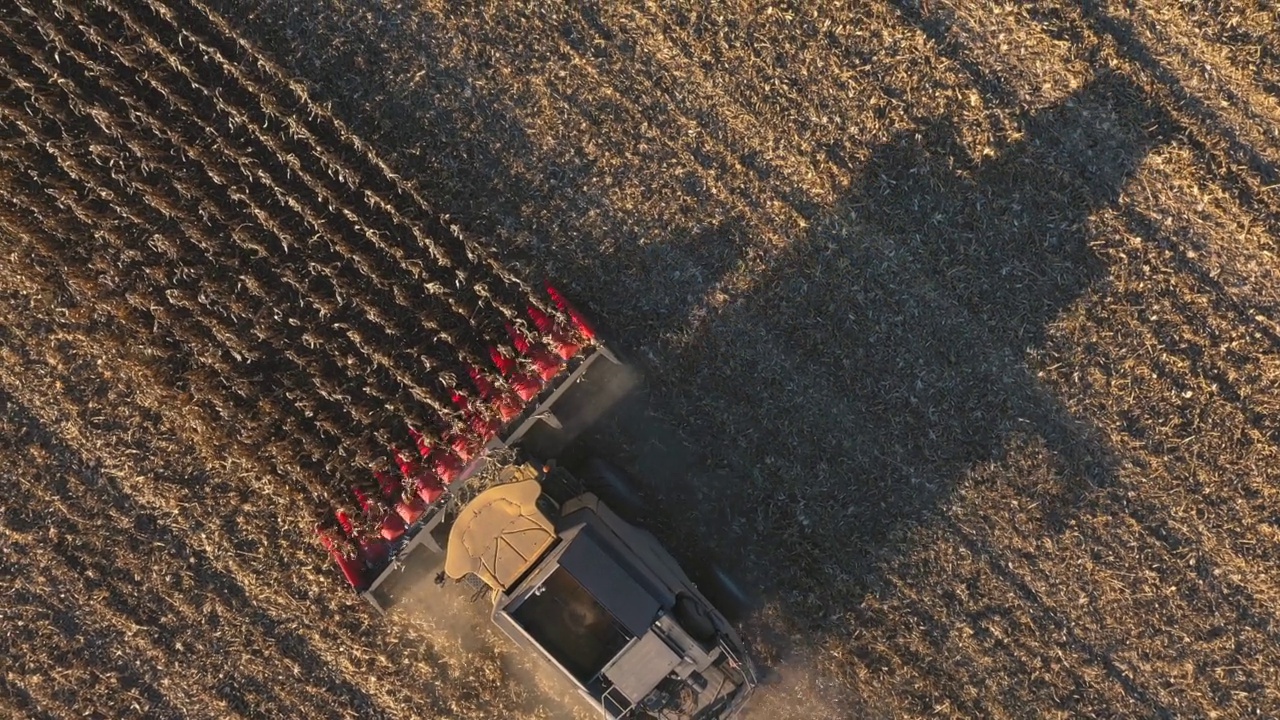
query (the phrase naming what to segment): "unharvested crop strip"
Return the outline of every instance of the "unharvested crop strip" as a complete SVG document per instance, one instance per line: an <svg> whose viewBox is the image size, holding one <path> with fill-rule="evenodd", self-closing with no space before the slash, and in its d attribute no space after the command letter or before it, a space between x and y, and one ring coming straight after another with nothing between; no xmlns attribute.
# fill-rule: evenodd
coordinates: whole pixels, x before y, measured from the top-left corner
<svg viewBox="0 0 1280 720"><path fill-rule="evenodd" d="M232 183L225 181L221 182L217 182L218 178L216 176L214 177L216 184L224 186L230 186ZM449 409L438 404L437 405L437 411L443 410L446 415L449 411ZM426 395L420 390L414 394L421 397ZM135 152L142 152L140 151L135 148ZM303 293L305 298L308 294ZM195 224L194 227L198 227L198 224ZM399 377L403 378L406 377L402 375ZM275 228L278 230L280 228ZM409 384L412 386L412 383Z"/></svg>
<svg viewBox="0 0 1280 720"><path fill-rule="evenodd" d="M303 369L295 370L270 371L270 377L283 382L282 392L295 403L305 425L309 422L315 426L299 436L300 442L309 437L328 437L334 442L326 449L332 453L343 454L343 439L346 433L336 432L333 428L350 427L359 435L362 429L366 431L345 406L329 399L319 386L319 373L324 373L325 358L318 356L313 363L300 364L297 356L287 358ZM226 329L204 318L202 296L191 290L183 291L175 289L166 293L171 304L187 312L191 320L208 326L216 338L229 348L234 348L240 334L258 336L260 341L274 347L280 343L259 325L253 324L247 329L236 328ZM165 271L156 266L143 266L138 270L151 279L153 285L162 285L166 279ZM198 292L218 301L227 302L215 285L204 285ZM262 369L264 358L275 357L275 353L252 351L260 360L253 365ZM245 376L251 373L246 367L237 372L228 366L223 372L234 372L228 378ZM168 320L169 328L184 326L184 319ZM326 404L316 404L315 397L318 392ZM312 456L327 467L331 464ZM311 380L310 384L301 384L300 380ZM261 385L266 390L270 385Z"/></svg>
<svg viewBox="0 0 1280 720"><path fill-rule="evenodd" d="M171 212L172 214L172 210L168 210L170 214ZM142 310L146 310L144 309L142 309ZM242 350L243 352L243 347ZM140 308L141 310L141 306Z"/></svg>
<svg viewBox="0 0 1280 720"><path fill-rule="evenodd" d="M165 325L179 337L185 339L189 347L218 347L209 344L207 338L190 335L191 325L173 321L167 317L163 308L152 303L130 301L127 294L100 284L95 276L82 274L83 270L73 263L67 266L65 272L69 275L76 276L98 290L94 297L100 298L121 297L136 313L142 313L141 317L135 316L123 307L115 306L117 320L128 325L140 336L147 336L156 325ZM44 238L56 238L60 235L49 227L33 228L29 217L23 217L22 209L31 205L19 205L8 209L0 208L0 222L23 233L30 240L40 241ZM280 476L308 478L312 475L304 471L288 457L277 457L276 461L284 463L280 468ZM228 416L224 405L220 412L228 421L224 427L244 427L236 421L235 414ZM244 408L254 407L256 393L242 396L241 403ZM202 362L215 361L206 353L189 353L193 359ZM56 258L63 244L58 242L45 243ZM312 481L313 490L322 488L324 484ZM78 266L87 271L88 263ZM214 371L220 373L219 367L215 364ZM42 225L46 222L42 217L38 224ZM321 497L327 494L321 491Z"/></svg>
<svg viewBox="0 0 1280 720"><path fill-rule="evenodd" d="M250 183L260 184L284 207L297 214L305 225L318 231L331 243L343 243L342 239L346 234L334 228L328 228L325 221L299 202L298 197L275 184L260 167L245 165L247 155L235 162ZM188 105L181 95L171 92L154 80L152 72L142 72L142 68L135 68L142 80L157 90L170 103L183 111L182 116L197 124L208 138L222 141L224 147L226 139L201 119L202 113ZM387 281L368 268L369 258L350 246L341 245L343 252L332 256L335 263L351 263L378 289L386 293ZM109 80L117 90L112 94L131 106L131 112L140 117L161 137L169 135L148 110L132 104L129 92L123 92L119 84ZM65 37L57 36L65 50L74 53L76 58L94 71L94 77L102 81L109 71L67 45ZM271 223L268 217L248 195L237 199L249 206L251 212L281 237L288 237L290 233ZM436 336L456 345L455 350L475 362L479 357L477 348L468 348L465 343L458 346L454 336L436 327ZM184 147L185 151L201 160L206 165L212 166L212 158L200 152L198 142ZM461 310L455 305L452 311L467 322L473 321L475 313ZM297 240L314 245L315 236L300 231ZM255 127L254 123L240 117L232 127ZM360 220L348 212L348 217L359 234ZM220 180L214 177L216 183L229 187L236 185L228 179ZM200 86L194 85L195 89L202 91L211 98L219 97ZM91 37L96 43L108 44L100 37ZM127 55L113 46L116 56L121 57ZM236 113L233 108L222 106L222 111ZM271 153L267 153L269 161L276 157ZM86 32L93 33L93 28L86 28Z"/></svg>
<svg viewBox="0 0 1280 720"><path fill-rule="evenodd" d="M399 296L401 285L394 285L391 291L393 301L405 308L408 314L414 315L425 328L433 332L435 337L446 340L456 350L445 357L452 359L460 357L473 367L483 368L487 361L478 356L473 348L456 340L454 335L442 328L412 305L412 301L407 301ZM381 285L377 275L372 273L360 260L361 254L342 243L342 234L328 236L329 244L338 243L338 247L334 248L335 253L340 247L343 252L332 255L334 264L350 263L355 257L357 267L376 284ZM166 90L162 85L153 84L156 89L177 106L185 109L188 115L197 116L201 114L185 106L185 102ZM422 396L421 389L413 382L409 382L401 372L392 368L393 372L411 387L416 395ZM471 312L466 317L467 322L474 323L477 319L475 313ZM437 410L447 417L450 409L437 406ZM212 136L215 132L205 124L204 132ZM501 386L503 382L495 376L490 379ZM110 43L99 38L94 37L95 42ZM118 55L123 55L118 48L112 47ZM439 288L438 284L431 284L425 287L434 287ZM146 80L151 83L150 74L146 74ZM460 368L454 367L455 374L459 374ZM464 341L468 336L464 333L462 337ZM322 262L318 267L325 268ZM390 327L390 323L382 322ZM425 299L420 293L419 298ZM411 288L417 288L412 283ZM165 132L161 129L157 132Z"/></svg>
<svg viewBox="0 0 1280 720"><path fill-rule="evenodd" d="M522 280L505 269L486 248L460 231L444 223L430 210L432 206L408 183L391 170L369 146L326 109L312 101L298 82L292 81L281 68L241 38L220 16L198 0L186 3L195 9L183 12L182 26L176 23L173 11L154 0L147 0L149 6L178 32L186 32L190 28L204 26L208 28L207 37L211 42L223 41L224 45L236 48L273 83L289 89L305 112L295 115L304 119L320 120L314 127L315 132L330 138L331 144L316 140L310 131L292 120L295 116L264 105L264 109L295 130L301 130L315 147L347 148L375 172L371 173L354 172L344 164L338 165L348 177L362 177L366 182L380 178L401 195L408 197L417 208L425 212L424 222L428 235L454 238L463 246L466 256L477 260L504 284L517 288L522 292L520 302L532 304L554 317L566 320L561 312ZM410 223L410 228L423 246L432 249L435 245ZM258 98L265 103L270 94L257 94Z"/></svg>
<svg viewBox="0 0 1280 720"><path fill-rule="evenodd" d="M288 115L280 111L268 100L273 96L267 89L253 82L240 66L227 62L220 52L189 33L188 28L175 26L171 30L179 36L188 38L209 62L215 63L233 83L229 87L244 86L247 107L255 101L260 104L268 119L274 115L278 121L285 123ZM446 250L431 238L423 234L417 224L408 220L375 193L365 190L362 194L371 207L385 212L392 221L413 234L421 245L433 253L442 267L455 269L458 290L466 293L473 283L462 264L450 258ZM189 69L138 27L136 20L125 11L112 4L111 9L142 34L144 40L176 70L181 73L199 90L207 93ZM297 156L279 145L279 138L263 134L258 129L258 124L227 105L226 110L270 149L275 157L297 160ZM301 164L291 165L331 206L342 207L354 220L357 216L346 209L335 195L325 190L319 179L308 174ZM376 234L368 234L369 241L387 252L402 266L413 268L412 261L400 248L386 245ZM302 155L320 157L322 145L307 133L300 137L313 143ZM351 178L362 177L343 167L340 175L352 186ZM515 318L515 310L496 301L495 305L510 318ZM467 316L450 294L443 295L463 317ZM210 94L214 100L220 102L219 95ZM289 126L296 131L300 125L295 123ZM166 13L158 13L162 18L169 19ZM466 248L468 254L472 254L472 248ZM483 266L471 266L476 270ZM482 298L474 297L476 303Z"/></svg>
<svg viewBox="0 0 1280 720"><path fill-rule="evenodd" d="M77 216L86 224L88 236L92 236L95 232L94 228L99 226L95 224L93 214L81 209L75 211ZM238 343L238 339L234 333L223 332L217 334L224 344L230 343L232 348L239 346L240 353L251 353L248 349ZM71 158L64 155L55 154L63 171L74 171L81 166ZM82 178L86 186L98 189L110 186L110 183L103 183L104 178ZM62 193L62 202L64 206L79 208L80 206L75 200L77 193L71 192ZM1 108L0 112L9 116L10 121L16 124L22 124L24 119L20 116L9 114L7 108ZM93 267L99 259L93 256L89 256L82 261L89 267ZM46 144L46 149L56 152L57 144ZM114 233L108 233L105 237L113 237ZM134 218L135 222L142 222L138 219ZM16 148L10 146L11 151ZM36 197L40 197L38 191Z"/></svg>

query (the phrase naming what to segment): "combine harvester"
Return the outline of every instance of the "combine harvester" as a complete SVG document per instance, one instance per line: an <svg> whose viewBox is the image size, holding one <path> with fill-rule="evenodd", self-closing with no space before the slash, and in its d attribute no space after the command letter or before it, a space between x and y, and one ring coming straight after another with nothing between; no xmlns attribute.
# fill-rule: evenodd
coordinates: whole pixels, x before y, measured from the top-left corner
<svg viewBox="0 0 1280 720"><path fill-rule="evenodd" d="M400 477L379 471L377 498L358 488L353 491L362 511L357 519L340 510L334 523L316 530L350 585L379 613L428 599L447 578L470 581L493 598L492 620L518 647L541 656L608 718L674 718L719 720L737 715L758 683L755 669L732 625L652 534L625 521L615 510L635 511L638 497L624 473L596 458L587 462L581 478L522 447L522 442L539 423L562 428L554 408L594 365L620 363L559 291L546 287L561 317L530 308L530 317L543 339L539 342L507 326L519 358L490 354L508 389L500 391L479 372L470 373L477 395L490 406L482 408L455 394L472 432L432 445L416 430L417 456L391 448Z"/></svg>

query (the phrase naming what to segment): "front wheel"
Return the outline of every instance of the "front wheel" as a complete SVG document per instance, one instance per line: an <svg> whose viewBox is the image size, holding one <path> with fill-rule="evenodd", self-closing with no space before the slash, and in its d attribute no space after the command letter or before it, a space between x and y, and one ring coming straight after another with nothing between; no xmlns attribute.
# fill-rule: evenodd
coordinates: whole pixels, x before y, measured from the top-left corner
<svg viewBox="0 0 1280 720"><path fill-rule="evenodd" d="M718 635L717 629L702 601L683 591L677 594L676 599L672 612L679 624L695 639L704 644L709 646L715 642Z"/></svg>

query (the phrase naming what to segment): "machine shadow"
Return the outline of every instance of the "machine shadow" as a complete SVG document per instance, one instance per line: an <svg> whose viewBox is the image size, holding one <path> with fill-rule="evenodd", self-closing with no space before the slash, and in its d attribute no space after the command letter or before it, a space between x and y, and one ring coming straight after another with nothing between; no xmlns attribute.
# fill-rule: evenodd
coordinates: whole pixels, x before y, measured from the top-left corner
<svg viewBox="0 0 1280 720"><path fill-rule="evenodd" d="M1023 118L1021 138L987 159L970 158L950 121L942 117L877 148L847 197L812 220L813 232L787 249L744 295L706 304L702 321L669 369L692 374L682 385L717 390L692 421L726 439L704 453L725 470L701 479L697 489L674 494L688 507L716 509L711 524L691 510L679 521L703 529L700 541L718 548L807 643L826 632L848 632L830 618L857 617L860 600L880 587L879 567L904 548L909 529L933 521L973 467L1005 460L1013 444L1037 442L1051 459L1054 482L1026 489L1040 505L1045 526L1027 532L1056 532L1085 495L1113 482L1113 454L1088 422L1073 416L1028 369L1028 354L1043 346L1048 326L1095 284L1106 282L1108 269L1091 249L1090 216L1118 202L1129 179L1169 125L1138 89L1118 76L1100 76L1055 106ZM788 653L786 638L773 637L780 660Z"/></svg>

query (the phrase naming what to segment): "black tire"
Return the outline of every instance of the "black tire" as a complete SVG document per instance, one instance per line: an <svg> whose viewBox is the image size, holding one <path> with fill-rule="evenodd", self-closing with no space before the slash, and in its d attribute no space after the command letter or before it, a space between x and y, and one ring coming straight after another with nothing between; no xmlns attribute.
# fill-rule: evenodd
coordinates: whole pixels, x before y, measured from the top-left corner
<svg viewBox="0 0 1280 720"><path fill-rule="evenodd" d="M638 519L646 514L648 507L634 480L629 474L603 459L591 457L584 464L581 479L587 490L596 494L607 505L625 518L631 520Z"/></svg>
<svg viewBox="0 0 1280 720"><path fill-rule="evenodd" d="M757 668L756 672L757 676L757 682L763 686L771 686L780 684L783 678L780 671L775 668Z"/></svg>
<svg viewBox="0 0 1280 720"><path fill-rule="evenodd" d="M672 612L677 621L693 638L707 645L714 643L718 635L715 625L712 621L703 602L686 592L680 592L677 596Z"/></svg>

